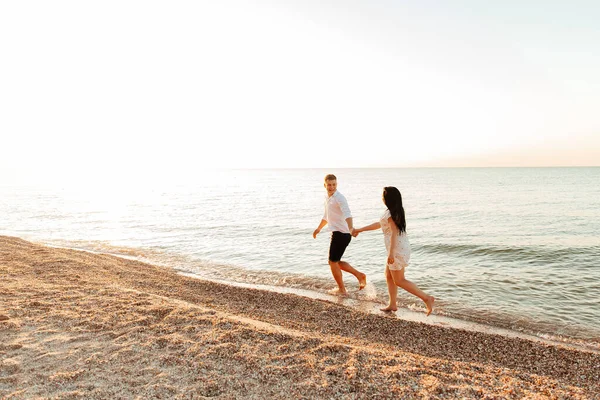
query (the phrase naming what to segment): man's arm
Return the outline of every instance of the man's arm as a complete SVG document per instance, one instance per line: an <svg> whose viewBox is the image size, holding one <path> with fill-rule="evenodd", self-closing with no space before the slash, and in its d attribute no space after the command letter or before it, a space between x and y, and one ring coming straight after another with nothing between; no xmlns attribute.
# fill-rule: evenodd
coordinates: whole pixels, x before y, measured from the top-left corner
<svg viewBox="0 0 600 400"><path fill-rule="evenodd" d="M351 217L347 218L346 217L346 221L349 229L352 234L354 229L353 226L353 218Z"/></svg>
<svg viewBox="0 0 600 400"><path fill-rule="evenodd" d="M342 214L346 221L351 234L354 234L353 221L353 219L349 206L345 197L341 196L339 200L339 204Z"/></svg>
<svg viewBox="0 0 600 400"><path fill-rule="evenodd" d="M321 230L327 223L328 222L324 219L322 219L318 227L313 233L313 238L316 238L317 235Z"/></svg>

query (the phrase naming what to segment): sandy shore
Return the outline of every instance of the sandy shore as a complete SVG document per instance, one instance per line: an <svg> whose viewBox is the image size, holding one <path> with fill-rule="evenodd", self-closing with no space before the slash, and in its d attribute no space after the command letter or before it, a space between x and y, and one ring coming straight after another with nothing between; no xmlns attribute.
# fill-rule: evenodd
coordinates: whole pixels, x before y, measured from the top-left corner
<svg viewBox="0 0 600 400"><path fill-rule="evenodd" d="M328 302L292 295L227 286L179 275L169 269L111 256L41 246L16 238L0 236L0 398L156 398L285 399L312 398L368 399L429 398L600 399L600 355L522 339L422 324L363 312Z"/></svg>

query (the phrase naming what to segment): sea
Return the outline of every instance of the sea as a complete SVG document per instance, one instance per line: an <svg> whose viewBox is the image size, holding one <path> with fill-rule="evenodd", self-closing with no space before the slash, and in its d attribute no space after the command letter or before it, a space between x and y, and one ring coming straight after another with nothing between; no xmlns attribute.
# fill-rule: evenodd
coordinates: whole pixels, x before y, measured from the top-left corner
<svg viewBox="0 0 600 400"><path fill-rule="evenodd" d="M600 167L566 168L448 168L200 170L183 180L98 182L61 180L35 183L3 183L0 176L0 234L54 246L118 255L172 268L185 275L228 283L327 299L335 285L327 261L330 233L325 230L315 239L312 234L322 218L326 193L322 181L328 172L338 176L338 189L347 199L357 228L377 221L386 209L381 197L384 186L395 186L402 192L412 253L405 276L437 299L433 318L447 318L600 350ZM386 254L382 231L362 232L348 247L343 259L367 275L367 289L358 292L356 278L346 273L344 277L353 306L386 304L388 297L384 273ZM422 313L425 305L418 298L399 289L399 308Z"/></svg>

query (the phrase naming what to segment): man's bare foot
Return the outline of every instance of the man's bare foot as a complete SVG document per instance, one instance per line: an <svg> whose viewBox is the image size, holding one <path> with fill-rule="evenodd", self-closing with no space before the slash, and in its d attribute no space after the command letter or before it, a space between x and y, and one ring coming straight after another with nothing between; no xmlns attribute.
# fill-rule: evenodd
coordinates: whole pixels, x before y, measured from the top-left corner
<svg viewBox="0 0 600 400"><path fill-rule="evenodd" d="M393 312L397 311L397 307L391 306L391 305L384 308L379 309L384 312Z"/></svg>
<svg viewBox="0 0 600 400"><path fill-rule="evenodd" d="M338 288L333 288L335 289L328 290L328 293L332 295L347 296L347 292L344 288L343 292L342 290Z"/></svg>
<svg viewBox="0 0 600 400"><path fill-rule="evenodd" d="M433 310L433 307L435 299L434 296L429 296L428 300L426 301L425 302L427 307L427 311L426 316L429 316Z"/></svg>
<svg viewBox="0 0 600 400"><path fill-rule="evenodd" d="M366 280L366 274L362 274L361 278L359 278L359 290L361 290L365 288L367 283Z"/></svg>

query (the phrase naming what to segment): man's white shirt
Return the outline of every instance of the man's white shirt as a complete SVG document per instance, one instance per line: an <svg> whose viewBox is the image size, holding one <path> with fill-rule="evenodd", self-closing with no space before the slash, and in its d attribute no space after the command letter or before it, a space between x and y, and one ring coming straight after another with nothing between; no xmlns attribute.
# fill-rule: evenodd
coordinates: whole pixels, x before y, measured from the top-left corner
<svg viewBox="0 0 600 400"><path fill-rule="evenodd" d="M332 231L338 231L344 233L351 233L347 224L346 219L352 217L346 198L338 191L336 190L332 196L325 196L325 210L323 220L327 221L329 230Z"/></svg>

